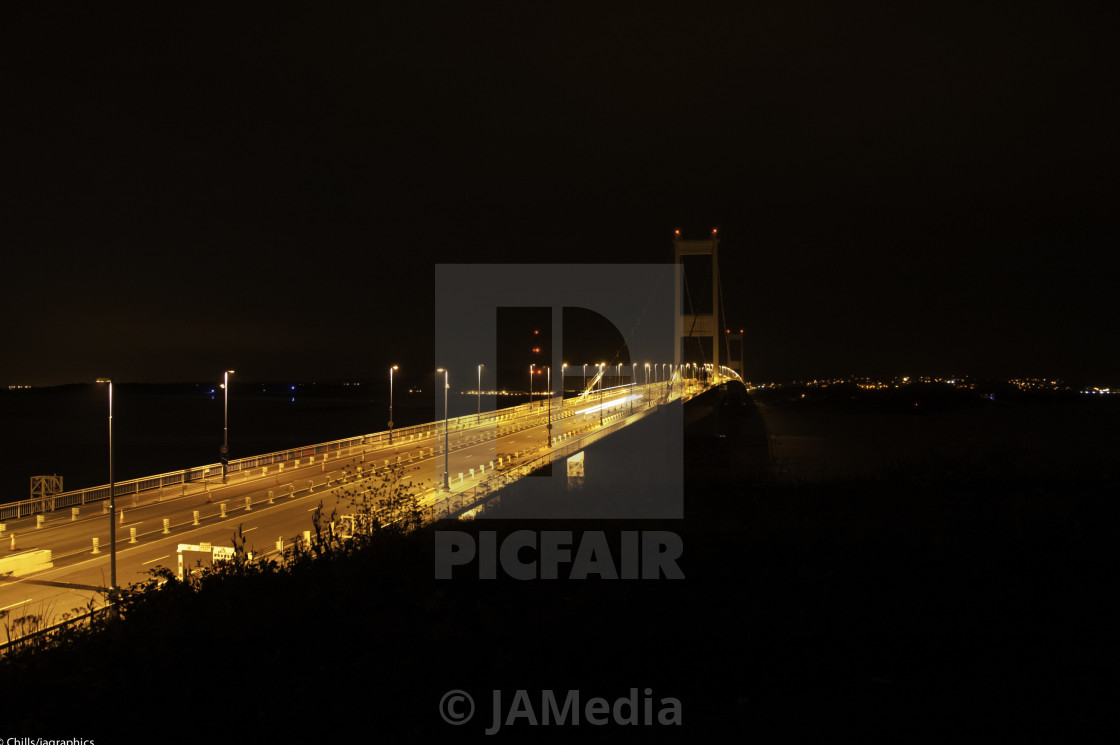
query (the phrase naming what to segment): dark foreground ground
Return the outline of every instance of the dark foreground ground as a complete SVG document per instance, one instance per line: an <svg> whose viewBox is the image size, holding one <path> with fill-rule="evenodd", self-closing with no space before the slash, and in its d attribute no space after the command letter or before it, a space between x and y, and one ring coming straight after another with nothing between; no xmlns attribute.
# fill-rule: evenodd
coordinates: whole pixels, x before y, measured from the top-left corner
<svg viewBox="0 0 1120 745"><path fill-rule="evenodd" d="M894 468L888 476L782 482L769 469L767 436L758 409L739 389L700 400L688 414L684 521L579 523L575 531L600 529L616 539L622 529L674 529L684 538L683 581L607 581L434 580L432 530L386 540L357 555L319 562L292 576L242 576L192 595L172 591L93 641L0 665L0 735L121 741L273 741L276 737L374 741L715 742L826 742L844 739L903 742L1115 741L1116 660L1106 654L1116 630L1114 478L1107 466L1021 475L963 462ZM501 689L506 704L520 688L538 701L542 688L616 700L634 689L651 691L654 720L664 696L680 699L682 725L530 726L524 719L489 738L491 691ZM470 692L479 707L471 723L452 728L438 714L440 700L451 688ZM556 529L556 523L489 520L438 526L461 530Z"/></svg>

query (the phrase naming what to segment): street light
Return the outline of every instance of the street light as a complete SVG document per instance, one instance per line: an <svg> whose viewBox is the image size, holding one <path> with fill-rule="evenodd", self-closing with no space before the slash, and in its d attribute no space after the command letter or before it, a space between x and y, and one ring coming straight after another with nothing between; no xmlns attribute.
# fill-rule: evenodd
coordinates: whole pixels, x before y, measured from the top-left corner
<svg viewBox="0 0 1120 745"><path fill-rule="evenodd" d="M223 444L221 450L221 457L223 473L223 483L227 483L228 475L228 458L229 454L228 441L228 404L229 382L229 375L236 371L230 370L224 372L224 380L222 386L224 390L224 423Z"/></svg>
<svg viewBox="0 0 1120 745"><path fill-rule="evenodd" d="M480 423L480 410L481 402L480 404L481 390L481 369L484 365L479 363L478 368L478 388L477 392L478 396L478 411L476 419L476 424Z"/></svg>
<svg viewBox="0 0 1120 745"><path fill-rule="evenodd" d="M389 444L391 445L393 441L392 437L393 435L392 431L394 426L393 417L393 372L399 369L399 366L395 365L390 367L389 371L390 385L390 394L389 417L388 423L389 435Z"/></svg>
<svg viewBox="0 0 1120 745"><path fill-rule="evenodd" d="M585 393L587 389L586 380L586 369L587 365L585 362L582 366L583 370L583 381L582 389Z"/></svg>
<svg viewBox="0 0 1120 745"><path fill-rule="evenodd" d="M631 363L630 378L630 392L629 413L633 413L634 389L635 378L634 363Z"/></svg>
<svg viewBox="0 0 1120 745"><path fill-rule="evenodd" d="M112 380L108 378L97 378L96 383L108 383L109 425L109 512L110 534L110 601L116 598L116 560L115 537L115 486L113 468L112 419Z"/></svg>
<svg viewBox="0 0 1120 745"><path fill-rule="evenodd" d="M531 413L531 407L533 391L533 377L535 364L530 364L530 389L529 393L530 397L529 404L529 409Z"/></svg>
<svg viewBox="0 0 1120 745"><path fill-rule="evenodd" d="M602 427L603 421L603 392L602 388L603 370L605 367L605 363L599 363L599 375L598 379L599 381L600 403L599 409L600 411L600 424Z"/></svg>
<svg viewBox="0 0 1120 745"><path fill-rule="evenodd" d="M445 468L443 476L443 486L444 490L450 491L449 482L449 453L448 448L449 440L448 417L448 391L449 387L448 372L446 369L440 368L435 372L443 372L445 376L445 442L444 446L445 456Z"/></svg>
<svg viewBox="0 0 1120 745"><path fill-rule="evenodd" d="M552 427L551 416L551 401L553 393L551 387L551 370L550 366L547 366L548 406L548 422L546 427L546 431L548 439L548 447L552 448L552 442L551 431Z"/></svg>
<svg viewBox="0 0 1120 745"><path fill-rule="evenodd" d="M650 384L650 370L651 366L649 362L644 363L645 373L645 386L647 402L647 407L651 405Z"/></svg>

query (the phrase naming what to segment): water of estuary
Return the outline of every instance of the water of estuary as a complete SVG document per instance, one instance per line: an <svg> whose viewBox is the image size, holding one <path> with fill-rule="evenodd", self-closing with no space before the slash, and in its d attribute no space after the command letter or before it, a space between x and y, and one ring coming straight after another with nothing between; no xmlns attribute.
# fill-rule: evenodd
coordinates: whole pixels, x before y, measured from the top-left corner
<svg viewBox="0 0 1120 745"><path fill-rule="evenodd" d="M774 473L779 479L800 482L885 476L893 473L961 469L974 474L1051 477L1069 474L1112 475L1120 445L1120 402L1099 397L1026 397L1014 400L939 401L920 396L913 401L896 399L886 405L872 398L860 401L760 400L757 405L767 431Z"/></svg>

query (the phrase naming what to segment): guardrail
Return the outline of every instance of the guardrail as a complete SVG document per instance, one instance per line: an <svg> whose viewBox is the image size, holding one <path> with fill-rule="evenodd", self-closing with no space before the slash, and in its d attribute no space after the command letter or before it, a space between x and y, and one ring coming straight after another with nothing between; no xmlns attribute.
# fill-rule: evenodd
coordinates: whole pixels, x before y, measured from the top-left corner
<svg viewBox="0 0 1120 745"><path fill-rule="evenodd" d="M285 463L311 456L357 447L389 444L390 431L378 432L228 461L227 473L231 474L277 463ZM84 489L68 491L46 497L0 504L0 521L16 519L106 500L109 496L109 484ZM222 473L222 465L218 463L182 469L161 474L116 482L113 488L114 498L132 496L145 492L204 481ZM471 427L498 423L531 413L531 409L540 407L540 399L525 404L448 419L446 425L449 431L460 432ZM412 440L441 432L445 428L444 420L392 429L393 444L406 438ZM625 392L627 385L612 389L604 389L604 393L613 390L616 394ZM560 402L561 412L563 404L579 400L575 398Z"/></svg>

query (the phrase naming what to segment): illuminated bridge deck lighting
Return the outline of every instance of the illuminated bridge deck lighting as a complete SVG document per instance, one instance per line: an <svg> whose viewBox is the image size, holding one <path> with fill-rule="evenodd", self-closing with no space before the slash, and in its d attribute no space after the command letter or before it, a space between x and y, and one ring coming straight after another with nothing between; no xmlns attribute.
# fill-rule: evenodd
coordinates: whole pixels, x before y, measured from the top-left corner
<svg viewBox="0 0 1120 745"><path fill-rule="evenodd" d="M630 396L626 396L616 400L574 412L577 414L593 413L598 411L601 409L605 410L628 402L632 400L637 400L643 398L643 394L637 394Z"/></svg>

